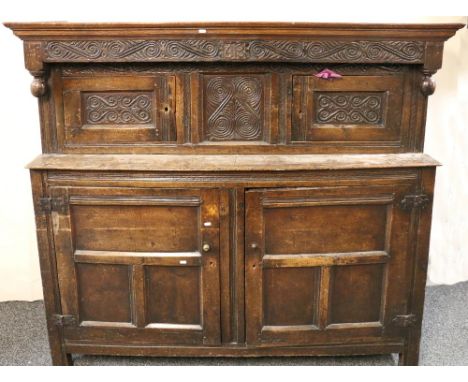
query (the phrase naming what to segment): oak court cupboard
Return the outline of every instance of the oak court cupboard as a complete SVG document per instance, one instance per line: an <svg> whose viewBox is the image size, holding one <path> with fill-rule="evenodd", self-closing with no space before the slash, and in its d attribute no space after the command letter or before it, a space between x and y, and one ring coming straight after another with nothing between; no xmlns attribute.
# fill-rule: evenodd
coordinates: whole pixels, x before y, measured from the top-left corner
<svg viewBox="0 0 468 382"><path fill-rule="evenodd" d="M183 356L301 356L399 353L400 365L418 364L436 161L423 153L427 98L436 90L432 77L442 65L443 44L462 24L417 24L205 23L144 24L6 23L24 43L25 65L34 78L30 89L39 102L43 153L29 165L33 192L39 252L51 353L54 365L72 365L72 354Z"/></svg>

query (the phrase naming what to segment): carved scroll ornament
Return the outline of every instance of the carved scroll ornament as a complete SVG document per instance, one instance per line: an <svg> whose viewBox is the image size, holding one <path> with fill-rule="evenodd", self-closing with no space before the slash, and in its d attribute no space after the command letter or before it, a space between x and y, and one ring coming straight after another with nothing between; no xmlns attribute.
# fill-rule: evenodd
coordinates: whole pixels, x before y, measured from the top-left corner
<svg viewBox="0 0 468 382"><path fill-rule="evenodd" d="M381 123L383 116L383 93L349 93L343 92L335 94L334 92L319 92L316 97L317 110L316 111L316 121L323 124L330 123L361 124L377 124Z"/></svg>
<svg viewBox="0 0 468 382"><path fill-rule="evenodd" d="M312 41L290 40L220 40L198 39L162 40L64 40L48 41L44 48L44 62L85 62L89 61L112 62L144 61L151 62L174 61L263 61L317 62L392 63L422 63L424 58L424 42L418 41Z"/></svg>
<svg viewBox="0 0 468 382"><path fill-rule="evenodd" d="M212 76L206 84L206 98L207 103L206 108L208 116L206 124L207 126L207 136L209 140L219 141L226 140L257 140L261 138L263 122L263 89L261 81L258 77L250 76Z"/></svg>

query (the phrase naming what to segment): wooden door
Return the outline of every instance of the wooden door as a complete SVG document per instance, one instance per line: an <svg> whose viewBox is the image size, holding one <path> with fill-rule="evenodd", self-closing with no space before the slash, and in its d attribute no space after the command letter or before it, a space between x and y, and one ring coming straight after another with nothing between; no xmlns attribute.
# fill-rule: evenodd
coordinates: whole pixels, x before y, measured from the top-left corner
<svg viewBox="0 0 468 382"><path fill-rule="evenodd" d="M217 190L201 190L97 188L54 188L52 192L52 204L55 208L52 214L62 308L64 317L64 331L66 340L81 341L95 341L108 344L216 344L220 342L219 281L219 214Z"/></svg>
<svg viewBox="0 0 468 382"><path fill-rule="evenodd" d="M400 200L412 189L410 185L333 187L248 191L246 197L246 331L248 344L315 344L402 337L402 329L392 324L396 316L405 315L409 285L406 276L409 267L410 213L400 208Z"/></svg>

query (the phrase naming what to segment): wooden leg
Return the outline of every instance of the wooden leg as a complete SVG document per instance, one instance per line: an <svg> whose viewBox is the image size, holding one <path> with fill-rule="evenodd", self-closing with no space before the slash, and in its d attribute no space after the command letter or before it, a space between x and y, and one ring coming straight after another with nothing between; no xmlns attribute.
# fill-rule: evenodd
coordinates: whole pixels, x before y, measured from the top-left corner
<svg viewBox="0 0 468 382"><path fill-rule="evenodd" d="M409 342L405 347L405 350L401 353L399 355L399 363L398 361L399 366L418 366L419 362L419 339L417 342L413 341Z"/></svg>
<svg viewBox="0 0 468 382"><path fill-rule="evenodd" d="M55 255L51 238L53 237L52 226L49 222L47 215L43 213L38 209L40 205L39 198L47 195L45 187L45 174L39 171L31 170L31 180L36 220L36 227L39 257L44 295L44 304L47 322L48 335L52 361L52 365L73 365L72 357L63 350L62 331L54 322L51 318L56 314L61 314L61 309L60 294L58 286L58 279L56 269Z"/></svg>
<svg viewBox="0 0 468 382"><path fill-rule="evenodd" d="M48 326L48 332L50 349L52 361L52 365L57 366L73 366L73 360L71 354L64 351L63 347L61 334L59 328L52 324Z"/></svg>
<svg viewBox="0 0 468 382"><path fill-rule="evenodd" d="M73 366L73 360L72 355L68 353L60 354L55 354L51 351L52 358L52 362L53 366Z"/></svg>

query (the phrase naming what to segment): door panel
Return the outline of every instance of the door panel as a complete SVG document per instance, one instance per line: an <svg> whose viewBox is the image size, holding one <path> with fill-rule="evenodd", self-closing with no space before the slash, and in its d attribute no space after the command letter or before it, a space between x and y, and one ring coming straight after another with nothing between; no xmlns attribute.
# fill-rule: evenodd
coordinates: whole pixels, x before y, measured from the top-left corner
<svg viewBox="0 0 468 382"><path fill-rule="evenodd" d="M218 264L219 260L219 198L217 190L177 190L109 188L105 190L98 188L52 188L52 197L68 201L61 212L53 212L54 229L60 278L59 282L62 299L63 314L74 316L76 324L65 328L65 336L70 339L103 338L108 342L115 343L134 341L139 343L166 344L216 344L220 342L219 282Z"/></svg>
<svg viewBox="0 0 468 382"><path fill-rule="evenodd" d="M408 286L404 270L408 260L410 214L399 207L399 203L405 194L414 188L413 184L401 184L393 186L345 187L325 187L313 189L251 190L246 193L246 317L247 341L252 344L317 344L329 341L352 341L364 337L375 339L402 335L399 329L392 326L391 321L396 315L405 313ZM389 279L399 281L388 284Z"/></svg>
<svg viewBox="0 0 468 382"><path fill-rule="evenodd" d="M129 242L133 251L143 252L162 251L174 252L185 251L195 251L198 247L198 230L194 229L198 224L198 210L191 206L151 205L151 200L146 200L147 205L127 205L123 204L109 205L102 204L98 205L72 205L72 226L77 228L74 232L76 247L81 250L110 251L129 251ZM78 202L75 198L71 202ZM89 199L84 203L90 203ZM180 202L191 202L189 200Z"/></svg>
<svg viewBox="0 0 468 382"><path fill-rule="evenodd" d="M124 77L118 76L66 77L61 79L61 92L57 94L56 104L59 116L63 114L63 119L59 118L57 122L60 143L64 146L76 148L90 146L125 146L145 143L150 144L173 143L182 140L180 128L177 127L176 102L177 96L176 92L178 79L175 75L161 73L153 76L141 76Z"/></svg>
<svg viewBox="0 0 468 382"><path fill-rule="evenodd" d="M125 265L76 263L76 274L79 300L79 304L78 308L82 322L90 321L99 322L131 322L131 309L130 302L131 298L130 279L130 267Z"/></svg>
<svg viewBox="0 0 468 382"><path fill-rule="evenodd" d="M382 291L384 276L384 270L385 264L364 264L358 265L337 266L333 270L330 285L330 296L333 302L330 307L328 319L328 324L371 322L379 322L380 318L382 301Z"/></svg>
<svg viewBox="0 0 468 382"><path fill-rule="evenodd" d="M335 81L328 81L309 75L295 75L293 79L293 87L292 142L319 141L336 141L340 142L355 141L395 141L402 140L402 131L408 130L409 122L408 117L405 113L403 107L411 91L405 92L405 74L401 72L383 76L346 76Z"/></svg>
<svg viewBox="0 0 468 382"><path fill-rule="evenodd" d="M160 267L150 266L147 270L146 279L147 283L148 311L148 323L169 323L189 325L198 325L201 329L201 314L199 301L202 299L200 287L201 281L200 273L196 267L186 267L172 266Z"/></svg>
<svg viewBox="0 0 468 382"><path fill-rule="evenodd" d="M263 295L264 313L264 320L265 326L283 326L287 325L292 326L317 325L317 314L316 310L320 278L320 273L318 268L281 268L275 269L269 268L265 268L263 272L263 277L264 291ZM303 285L307 285L307 288L302 288Z"/></svg>
<svg viewBox="0 0 468 382"><path fill-rule="evenodd" d="M386 205L337 205L330 201L331 205L307 205L285 208L267 208L264 215L265 231L269 233L265 238L265 250L268 255L288 253L294 254L313 253L345 252L383 250L384 244L387 211ZM336 226L327 224L333 221L340 221L340 235L336 235ZM288 224L283 225L277 223L280 221ZM351 199L346 203L352 203Z"/></svg>

